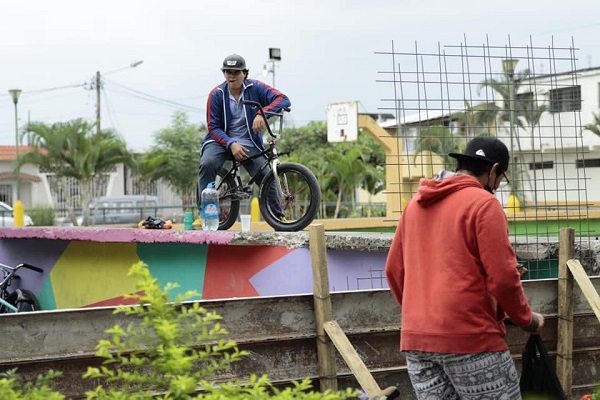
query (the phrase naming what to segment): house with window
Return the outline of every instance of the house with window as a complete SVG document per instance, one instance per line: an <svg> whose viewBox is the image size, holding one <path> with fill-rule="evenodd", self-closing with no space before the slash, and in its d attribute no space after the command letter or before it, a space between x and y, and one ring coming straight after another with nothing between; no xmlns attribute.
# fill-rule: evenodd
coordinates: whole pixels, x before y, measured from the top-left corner
<svg viewBox="0 0 600 400"><path fill-rule="evenodd" d="M403 142L403 152L409 160L413 160L420 134L423 129L435 126L447 127L450 135L467 139L480 134L495 135L505 143L513 156L510 162L517 166L518 176L510 177L522 186L525 199L529 204L543 203L600 202L600 137L584 128L594 122L594 114L600 114L600 66L561 73L533 76L518 82L515 99L526 106L528 102L545 108L536 126L530 126L522 112L515 107L513 117L515 122L511 128L508 118L492 120L486 124L472 125L465 121L469 113L491 109L490 105L500 108L504 106L502 97L475 104L468 110L453 110L423 111L403 117L398 121L389 120L380 125L389 131L394 130ZM404 180L417 181L419 176L403 177ZM502 203L506 203L508 196L500 195ZM433 170L439 170L442 166L433 166Z"/></svg>
<svg viewBox="0 0 600 400"><path fill-rule="evenodd" d="M532 127L523 122L523 127L514 126L511 142L510 127L498 130L498 136L513 150L514 160L520 167L527 201L536 202L542 192L546 202L600 202L600 137L584 128L588 124L594 123L594 114L600 114L600 67L596 67L556 74L536 76L522 82L516 95L518 100L535 102L539 105L545 105L548 110L541 114L538 125ZM516 116L523 121L522 116Z"/></svg>

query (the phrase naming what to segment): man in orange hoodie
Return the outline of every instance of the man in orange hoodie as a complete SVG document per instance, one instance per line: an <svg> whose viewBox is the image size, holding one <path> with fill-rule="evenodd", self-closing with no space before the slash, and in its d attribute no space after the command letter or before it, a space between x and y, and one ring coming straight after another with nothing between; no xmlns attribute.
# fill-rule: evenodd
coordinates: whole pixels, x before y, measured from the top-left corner
<svg viewBox="0 0 600 400"><path fill-rule="evenodd" d="M386 276L391 290L401 308L401 351L405 352L409 375L418 399L521 399L518 374L505 341L506 330L504 320L507 313L515 324L528 332L537 333L544 323L543 315L531 311L521 283L516 258L508 237L508 224L501 205L493 194L505 177L509 161L508 149L499 139L490 137L476 137L469 142L463 154L449 154L458 160L456 174L444 179L422 179L416 197L408 203L400 219L386 262Z"/></svg>

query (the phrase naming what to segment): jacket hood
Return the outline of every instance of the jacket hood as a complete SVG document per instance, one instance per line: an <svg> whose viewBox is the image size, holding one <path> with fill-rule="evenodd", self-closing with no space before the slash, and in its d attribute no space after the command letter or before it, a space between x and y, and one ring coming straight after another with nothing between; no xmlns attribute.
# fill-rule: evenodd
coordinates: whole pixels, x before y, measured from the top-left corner
<svg viewBox="0 0 600 400"><path fill-rule="evenodd" d="M443 199L449 195L462 189L470 187L479 188L486 191L476 178L468 175L456 175L443 180L435 179L421 179L419 185L418 191L415 196L415 200L420 206L427 207Z"/></svg>

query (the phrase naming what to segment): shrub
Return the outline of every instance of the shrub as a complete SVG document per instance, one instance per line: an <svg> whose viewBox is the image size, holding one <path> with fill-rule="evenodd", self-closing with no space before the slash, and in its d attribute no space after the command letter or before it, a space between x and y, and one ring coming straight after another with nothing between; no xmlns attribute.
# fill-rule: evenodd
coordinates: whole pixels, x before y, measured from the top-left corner
<svg viewBox="0 0 600 400"><path fill-rule="evenodd" d="M54 226L55 222L55 210L53 207L45 206L37 206L27 210L26 209L26 214L30 216L35 226Z"/></svg>

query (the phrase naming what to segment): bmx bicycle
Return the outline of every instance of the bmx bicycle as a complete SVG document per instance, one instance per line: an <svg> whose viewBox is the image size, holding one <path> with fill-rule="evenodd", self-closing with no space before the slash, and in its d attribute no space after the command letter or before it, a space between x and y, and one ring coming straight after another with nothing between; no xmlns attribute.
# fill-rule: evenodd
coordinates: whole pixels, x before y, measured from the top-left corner
<svg viewBox="0 0 600 400"><path fill-rule="evenodd" d="M0 314L14 312L22 312L39 311L41 308L38 300L34 293L29 290L23 289L16 289L13 291L9 291L9 287L15 279L20 279L20 276L16 273L22 268L29 269L41 273L45 272L41 268L25 263L21 263L14 267L0 263L0 268L3 273L3 277L0 283Z"/></svg>
<svg viewBox="0 0 600 400"><path fill-rule="evenodd" d="M321 199L320 185L312 171L303 165L292 162L281 162L276 147L277 142L281 137L283 130L283 113L291 111L288 107L279 112L265 112L259 102L243 100L243 104L258 108L266 123L266 130L271 137L262 152L241 162L233 159L229 168L223 168L217 173L216 186L219 196L219 230L227 230L235 223L239 215L241 201L248 199L252 196L252 186L257 181L260 172L270 167L270 171L264 178L260 184L259 191L259 205L262 217L269 225L277 231L298 231L303 229L311 223L317 215ZM265 162L257 173L244 183L240 173L240 167L246 163L258 158L264 158ZM267 116L279 116L279 124L277 133L273 132L267 121Z"/></svg>

